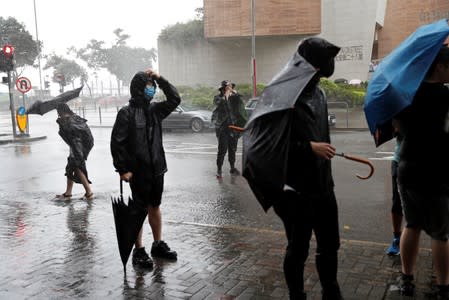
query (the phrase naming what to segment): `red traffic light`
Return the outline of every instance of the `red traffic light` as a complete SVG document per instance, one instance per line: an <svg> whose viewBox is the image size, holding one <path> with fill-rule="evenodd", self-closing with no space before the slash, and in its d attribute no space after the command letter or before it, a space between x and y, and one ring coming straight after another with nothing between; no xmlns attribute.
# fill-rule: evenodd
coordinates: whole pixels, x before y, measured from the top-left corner
<svg viewBox="0 0 449 300"><path fill-rule="evenodd" d="M13 56L14 52L14 47L12 45L8 44L7 44L3 46L3 52L5 56L5 57L9 58Z"/></svg>

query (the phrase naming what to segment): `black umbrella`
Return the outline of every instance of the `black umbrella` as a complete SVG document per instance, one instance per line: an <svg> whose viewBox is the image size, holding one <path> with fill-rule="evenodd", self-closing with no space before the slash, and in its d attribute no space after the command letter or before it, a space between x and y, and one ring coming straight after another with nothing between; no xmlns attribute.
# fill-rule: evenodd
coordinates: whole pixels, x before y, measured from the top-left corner
<svg viewBox="0 0 449 300"><path fill-rule="evenodd" d="M120 255L124 268L126 274L126 265L134 244L141 229L144 221L147 215L147 212L143 205L129 197L128 200L128 205L125 204L123 196L123 183L120 179L120 196L117 198L112 197L112 206L114 217L118 246Z"/></svg>
<svg viewBox="0 0 449 300"><path fill-rule="evenodd" d="M26 114L37 114L42 115L52 110L57 108L58 105L62 103L66 103L71 100L78 97L80 93L83 88L83 86L79 87L79 88L69 91L63 93L50 100L46 101L42 101L38 100L31 105L27 110Z"/></svg>
<svg viewBox="0 0 449 300"><path fill-rule="evenodd" d="M325 74L326 64L334 58L340 49L324 40L316 39L310 48L310 52L306 52L308 61L296 51L286 65L272 80L264 90L245 128L243 136L243 170L242 174L247 180L251 189L266 212L271 206L273 202L283 190L286 176L292 117L294 106L300 94L318 71L311 64L322 67L321 71Z"/></svg>

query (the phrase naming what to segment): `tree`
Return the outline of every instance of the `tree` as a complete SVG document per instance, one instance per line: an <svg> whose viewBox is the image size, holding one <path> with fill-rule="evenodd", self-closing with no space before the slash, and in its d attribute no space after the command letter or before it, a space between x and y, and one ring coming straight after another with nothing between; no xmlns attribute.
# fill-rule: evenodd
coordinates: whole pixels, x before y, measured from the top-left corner
<svg viewBox="0 0 449 300"><path fill-rule="evenodd" d="M44 67L44 69L54 68L53 82L59 83L61 88L62 93L64 88L67 84L74 84L75 79L79 78L83 84L88 78L86 70L73 60L70 60L52 53L51 55L46 56L47 62Z"/></svg>
<svg viewBox="0 0 449 300"><path fill-rule="evenodd" d="M152 63L156 58L156 50L153 48L149 50L142 48L135 48L129 47L125 42L131 37L127 34L123 34L123 30L119 28L113 31L116 36L115 44L108 48L104 47L105 43L103 41L91 40L87 46L77 50L73 46L71 50L76 52L77 57L85 61L89 67L97 70L101 68L105 68L112 74L116 76L119 87L120 85L120 81L125 84L129 83L132 77L137 71L145 68L152 67Z"/></svg>
<svg viewBox="0 0 449 300"><path fill-rule="evenodd" d="M27 65L33 65L36 58L39 54L42 47L42 43L34 41L30 33L26 30L24 25L20 23L13 17L9 17L6 19L0 16L0 40L1 46L6 43L10 43L14 48L14 56L16 63L16 67L21 67Z"/></svg>

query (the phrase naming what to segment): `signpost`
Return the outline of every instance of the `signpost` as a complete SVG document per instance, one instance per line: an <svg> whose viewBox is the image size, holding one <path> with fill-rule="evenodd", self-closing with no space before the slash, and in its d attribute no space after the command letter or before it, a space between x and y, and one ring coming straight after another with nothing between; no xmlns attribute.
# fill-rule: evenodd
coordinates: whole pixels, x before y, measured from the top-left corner
<svg viewBox="0 0 449 300"><path fill-rule="evenodd" d="M26 112L25 103L25 93L26 93L31 90L32 86L31 82L28 78L24 77L19 77L16 81L16 87L18 91L22 93L23 97L23 106L21 106L17 109L16 114L16 119L18 127L21 133L24 134L29 135L29 131L28 116L25 112Z"/></svg>

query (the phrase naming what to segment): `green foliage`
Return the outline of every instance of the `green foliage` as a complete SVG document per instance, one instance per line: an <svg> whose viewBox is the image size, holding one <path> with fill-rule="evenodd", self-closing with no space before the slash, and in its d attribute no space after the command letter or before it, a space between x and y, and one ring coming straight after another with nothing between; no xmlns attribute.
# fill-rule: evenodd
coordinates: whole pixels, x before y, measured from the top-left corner
<svg viewBox="0 0 449 300"><path fill-rule="evenodd" d="M55 74L59 73L64 75L66 84L71 83L77 78L87 78L87 73L85 69L72 60L69 60L58 55L52 54L47 57L47 62L43 68L46 69L53 68ZM53 81L58 82L54 76Z"/></svg>
<svg viewBox="0 0 449 300"><path fill-rule="evenodd" d="M15 53L14 57L16 62L16 67L19 67L27 65L32 65L37 57L41 46L39 42L39 44L33 39L31 34L26 30L24 25L18 22L15 18L11 17L7 18L0 17L0 41L10 43L14 47Z"/></svg>
<svg viewBox="0 0 449 300"><path fill-rule="evenodd" d="M116 36L116 43L108 49L104 47L105 43L102 41L92 40L83 48L79 49L71 48L71 51L75 52L78 58L82 59L87 63L88 67L97 70L101 68L107 69L110 73L114 75L120 80L126 84L128 84L136 71L152 67L152 63L156 58L156 51L154 48L149 50L142 48L132 48L126 45L126 40L131 36L124 34L122 29L117 29L113 32Z"/></svg>
<svg viewBox="0 0 449 300"><path fill-rule="evenodd" d="M366 86L356 86L345 84L337 84L330 80L326 79L321 79L320 84L326 94L328 101L343 101L348 103L351 107L362 106L364 103L364 99L366 91Z"/></svg>
<svg viewBox="0 0 449 300"><path fill-rule="evenodd" d="M159 38L163 41L174 44L179 46L183 46L191 44L196 41L204 39L204 28L203 19L193 20L186 23L178 23L166 27L160 32Z"/></svg>
<svg viewBox="0 0 449 300"><path fill-rule="evenodd" d="M182 98L183 102L204 109L213 110L214 106L213 101L214 96L219 94L218 87L213 87L199 86L195 87L185 86L179 86L177 88ZM248 99L252 98L252 86L249 84L237 84L236 89L242 96L242 100L246 103ZM262 84L257 84L257 94L259 95L263 90L265 86Z"/></svg>

